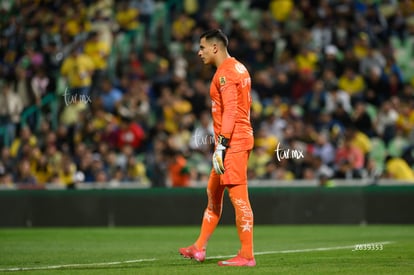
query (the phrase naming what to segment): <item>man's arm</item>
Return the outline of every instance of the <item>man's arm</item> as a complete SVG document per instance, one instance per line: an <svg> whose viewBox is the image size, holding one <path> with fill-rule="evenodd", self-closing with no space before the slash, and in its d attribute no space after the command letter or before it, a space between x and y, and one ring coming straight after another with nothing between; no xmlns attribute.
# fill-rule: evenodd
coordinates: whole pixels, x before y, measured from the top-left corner
<svg viewBox="0 0 414 275"><path fill-rule="evenodd" d="M220 87L220 91L222 100L222 111L223 109L222 117L222 121L220 134L226 138L230 140L235 124L237 112L237 99L238 95L236 83L234 81L225 79L224 81L225 83Z"/></svg>

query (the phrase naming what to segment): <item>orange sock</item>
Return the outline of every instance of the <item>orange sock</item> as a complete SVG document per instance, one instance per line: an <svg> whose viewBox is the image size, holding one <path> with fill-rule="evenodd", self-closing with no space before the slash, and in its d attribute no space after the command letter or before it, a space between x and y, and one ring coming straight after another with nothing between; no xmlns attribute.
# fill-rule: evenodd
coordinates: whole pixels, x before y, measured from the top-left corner
<svg viewBox="0 0 414 275"><path fill-rule="evenodd" d="M254 258L253 245L253 227L254 221L253 214L250 203L248 195L247 184L245 185L239 185L229 186L228 190L230 198L235 210L236 220L236 225L241 245L240 255L245 258L250 259Z"/></svg>
<svg viewBox="0 0 414 275"><path fill-rule="evenodd" d="M206 209L205 209L202 223L201 228L200 234L194 245L199 249L205 249L207 245L209 239L213 233L220 219L222 211L223 197L225 187L222 185L220 185L220 178L218 175L210 176L207 188L208 204Z"/></svg>

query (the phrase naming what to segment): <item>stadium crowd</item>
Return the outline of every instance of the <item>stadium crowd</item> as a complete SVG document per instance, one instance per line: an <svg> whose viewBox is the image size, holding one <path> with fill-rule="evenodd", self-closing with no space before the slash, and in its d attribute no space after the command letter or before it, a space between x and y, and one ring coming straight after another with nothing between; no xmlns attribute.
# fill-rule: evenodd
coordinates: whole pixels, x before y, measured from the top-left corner
<svg viewBox="0 0 414 275"><path fill-rule="evenodd" d="M124 1L103 0L97 1L31 1L1 1L0 72L1 87L0 100L0 186L17 184L22 187L43 187L46 183L72 187L79 182L116 186L131 182L153 187L190 186L207 179L211 166L210 160L214 141L210 115L209 82L215 69L204 66L197 56L199 35L209 28L222 28L230 39L229 52L247 65L252 77L252 104L251 118L255 134L255 147L251 154L248 178L281 180L304 179L339 179L384 178L414 181L414 71L412 66L414 33L414 1L373 0L171 1L136 0ZM57 105L43 103L50 94ZM29 112L35 105L40 112Z"/></svg>

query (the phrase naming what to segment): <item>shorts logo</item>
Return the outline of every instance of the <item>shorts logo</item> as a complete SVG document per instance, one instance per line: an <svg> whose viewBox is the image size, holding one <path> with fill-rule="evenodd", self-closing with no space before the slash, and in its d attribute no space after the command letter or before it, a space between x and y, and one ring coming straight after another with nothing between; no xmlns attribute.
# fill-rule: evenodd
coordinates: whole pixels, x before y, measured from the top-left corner
<svg viewBox="0 0 414 275"><path fill-rule="evenodd" d="M226 81L225 77L223 76L221 77L219 77L219 82L221 86L224 85L225 85Z"/></svg>

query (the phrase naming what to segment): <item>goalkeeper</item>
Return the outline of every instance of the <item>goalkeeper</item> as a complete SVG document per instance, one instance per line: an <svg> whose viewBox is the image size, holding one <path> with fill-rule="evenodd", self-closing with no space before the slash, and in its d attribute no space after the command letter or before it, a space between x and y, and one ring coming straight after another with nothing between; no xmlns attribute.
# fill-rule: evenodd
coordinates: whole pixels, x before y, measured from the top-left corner
<svg viewBox="0 0 414 275"><path fill-rule="evenodd" d="M227 188L230 199L235 210L237 230L241 245L240 249L236 257L217 263L221 266L256 266L253 251L253 216L248 195L247 176L247 168L248 158L254 142L252 129L250 121L251 94L250 96L251 82L250 76L245 66L229 55L227 48L228 44L228 37L220 30L210 30L200 35L200 46L198 54L204 64L211 64L217 68L210 87L210 94L212 102L212 113L216 145L212 160L213 166L209 179L207 189L208 203L204 213L199 237L193 245L178 250L186 258L191 258L201 262L205 260L207 244L219 221L222 210L224 189Z"/></svg>

